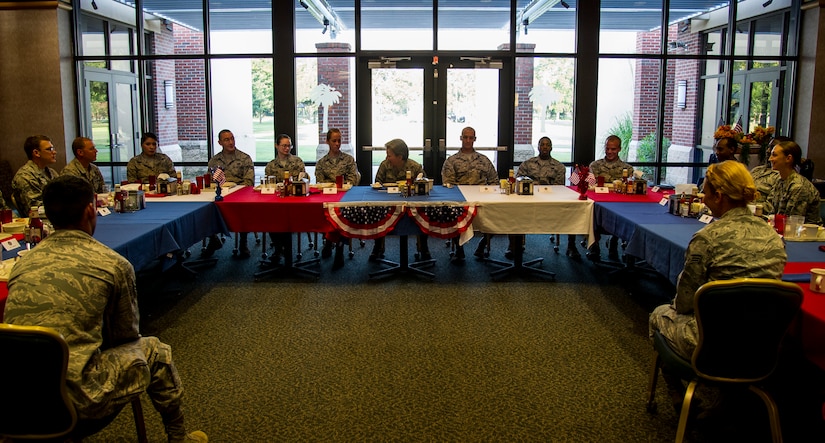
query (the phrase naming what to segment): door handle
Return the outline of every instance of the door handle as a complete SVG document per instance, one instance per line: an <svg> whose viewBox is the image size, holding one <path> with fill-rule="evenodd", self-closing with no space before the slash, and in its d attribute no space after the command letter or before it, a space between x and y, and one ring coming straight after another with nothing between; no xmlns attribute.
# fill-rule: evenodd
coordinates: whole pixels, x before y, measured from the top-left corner
<svg viewBox="0 0 825 443"><path fill-rule="evenodd" d="M438 142L439 144L439 151L442 152L446 153L446 141L444 138L440 138Z"/></svg>
<svg viewBox="0 0 825 443"><path fill-rule="evenodd" d="M431 152L432 148L431 142L432 140L428 138L426 140L425 138L423 149L424 152Z"/></svg>

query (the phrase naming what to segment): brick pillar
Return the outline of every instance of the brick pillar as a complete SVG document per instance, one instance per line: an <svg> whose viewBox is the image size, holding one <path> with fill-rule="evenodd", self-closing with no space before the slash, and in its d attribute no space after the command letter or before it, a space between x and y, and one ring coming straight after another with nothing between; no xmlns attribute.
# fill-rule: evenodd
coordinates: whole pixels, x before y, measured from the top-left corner
<svg viewBox="0 0 825 443"><path fill-rule="evenodd" d="M162 145L178 144L178 104L168 110L165 106L165 93L164 82L169 80L176 81L175 60L155 60L148 64L151 70L150 74L154 82L154 90L147 92L153 94L154 110L157 120L151 124L150 130L156 132ZM154 33L151 41L152 45L148 50L149 54L166 55L171 55L175 53L175 34L162 25L160 33Z"/></svg>
<svg viewBox="0 0 825 443"><path fill-rule="evenodd" d="M534 156L533 139L533 106L529 99L529 95L534 85L534 57L517 57L515 63L515 90L518 100L514 115L514 162L520 162ZM534 53L536 45L525 43L517 43L517 53ZM510 50L510 45L506 43L500 45L497 49L501 51L506 51Z"/></svg>
<svg viewBox="0 0 825 443"><path fill-rule="evenodd" d="M178 131L178 138L180 142L187 141L205 142L208 137L206 122L206 100L204 86L204 62L200 60L176 60L175 65L176 107ZM182 26L175 25L175 52L188 54L193 53L203 53L203 38L202 33Z"/></svg>
<svg viewBox="0 0 825 443"><path fill-rule="evenodd" d="M350 103L351 98L350 87L350 57L326 57L320 56L317 64L318 74L318 84L324 84L340 92L341 96L338 103L328 108L319 108L318 121L319 144L326 144L326 135L323 131L323 119L324 113L329 112L327 122L328 128L337 128L341 130L342 136L342 148L350 143L349 139L351 128ZM319 54L334 52L339 53L351 53L351 46L347 43L328 42L326 43L317 43L316 47Z"/></svg>

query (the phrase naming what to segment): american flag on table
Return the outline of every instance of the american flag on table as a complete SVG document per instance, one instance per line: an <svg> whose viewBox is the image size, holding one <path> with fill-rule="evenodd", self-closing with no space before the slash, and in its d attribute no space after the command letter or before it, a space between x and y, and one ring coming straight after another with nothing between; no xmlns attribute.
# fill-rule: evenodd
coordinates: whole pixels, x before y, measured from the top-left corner
<svg viewBox="0 0 825 443"><path fill-rule="evenodd" d="M408 207L408 213L424 233L439 238L451 238L461 234L471 227L472 221L477 212L477 206L449 205L441 205L439 206L426 206L416 207L412 206Z"/></svg>
<svg viewBox="0 0 825 443"><path fill-rule="evenodd" d="M736 124L733 126L732 131L734 133L743 133L742 119L741 115L740 115Z"/></svg>
<svg viewBox="0 0 825 443"><path fill-rule="evenodd" d="M343 235L350 238L369 239L383 237L394 228L404 213L404 205L380 206L342 206L328 205L324 214L328 221Z"/></svg>
<svg viewBox="0 0 825 443"><path fill-rule="evenodd" d="M571 185L578 185L580 178L579 168L574 167L571 173L569 180ZM597 181L594 175L590 172L588 167L588 171L585 180L589 185L596 185Z"/></svg>
<svg viewBox="0 0 825 443"><path fill-rule="evenodd" d="M226 179L225 174L222 168L218 167L214 171L212 175L212 181L216 183L219 186L223 185L226 181Z"/></svg>

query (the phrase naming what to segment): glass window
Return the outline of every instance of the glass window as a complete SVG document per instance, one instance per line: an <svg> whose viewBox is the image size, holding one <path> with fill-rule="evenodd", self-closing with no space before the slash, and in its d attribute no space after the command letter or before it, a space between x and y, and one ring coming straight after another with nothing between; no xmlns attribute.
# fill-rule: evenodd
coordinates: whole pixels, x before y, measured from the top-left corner
<svg viewBox="0 0 825 443"><path fill-rule="evenodd" d="M135 55L135 51L134 30L123 25L118 25L110 22L110 49L111 55L118 56L131 55ZM110 69L115 70L133 72L133 61L129 60L112 60Z"/></svg>
<svg viewBox="0 0 825 443"><path fill-rule="evenodd" d="M516 25L518 52L537 52L570 53L575 52L575 44L576 0L571 0L566 3L568 7L553 1L545 2L546 7L541 7L541 3L528 0L519 0L517 4ZM530 4L538 5L527 9Z"/></svg>
<svg viewBox="0 0 825 443"><path fill-rule="evenodd" d="M509 26L510 10L510 0L489 0L476 3L469 6L455 7L453 2L446 0L439 0L438 5L438 50L498 50L503 49L504 45L509 46L510 38ZM473 20L466 20L467 14L472 14Z"/></svg>
<svg viewBox="0 0 825 443"><path fill-rule="evenodd" d="M210 142L206 125L207 118L206 109L206 95L205 90L206 66L204 60L175 60L175 95L177 100L174 112L169 114L166 119L159 119L158 128L161 145L166 153L174 160L179 160L169 152L178 149L180 160L186 162L201 162L205 165L209 157L208 146ZM183 177L189 178L204 173L204 167L181 167ZM171 127L160 126L165 122L169 123Z"/></svg>
<svg viewBox="0 0 825 443"><path fill-rule="evenodd" d="M552 157L562 162L571 162L572 155L573 122L572 118L573 102L574 58L529 58L517 58L516 89L517 96L514 127L514 162L519 163L536 155L539 137L547 136L553 141Z"/></svg>
<svg viewBox="0 0 825 443"><path fill-rule="evenodd" d="M654 54L661 53L661 30L663 9L661 0L635 2L630 6L619 7L619 2L601 1L600 24L600 53L641 53Z"/></svg>
<svg viewBox="0 0 825 443"><path fill-rule="evenodd" d="M724 48L724 45L722 41L722 36L723 34L721 30L718 30L705 34L705 50L707 55L721 55ZM708 75L717 74L722 72L721 66L722 65L719 60L705 60L705 73Z"/></svg>
<svg viewBox="0 0 825 443"><path fill-rule="evenodd" d="M461 148L461 133L464 127L471 126L476 130L476 136L475 149L487 156L496 165L497 151L493 150L498 146L499 71L491 68L450 68L447 72L447 98L446 109L447 113L446 134L447 156L454 154Z"/></svg>
<svg viewBox="0 0 825 443"><path fill-rule="evenodd" d="M393 139L399 138L405 141L410 148L422 146L421 139L424 132L424 73L422 68L410 69L376 68L370 70L372 82L371 103L373 120L372 125L372 140L374 146L380 146ZM378 167L385 157L384 152L376 150L373 154L373 178ZM408 157L424 165L423 150L411 149Z"/></svg>
<svg viewBox="0 0 825 443"><path fill-rule="evenodd" d="M321 0L300 0L295 2L295 45L297 53L334 52L351 52L355 44L354 0L343 0L332 2ZM389 30L397 31L397 26L404 20L398 20L397 12L394 7L386 11L384 5L386 1L368 2L368 8L362 10L362 45L366 38L368 28L385 28L379 30L378 41L388 38ZM374 21L370 23L370 17L374 14L381 17L378 26Z"/></svg>
<svg viewBox="0 0 825 443"><path fill-rule="evenodd" d="M210 53L215 54L245 53L258 54L272 54L272 14L271 1L263 0L236 0L231 3L231 8L227 8L222 2L210 2Z"/></svg>

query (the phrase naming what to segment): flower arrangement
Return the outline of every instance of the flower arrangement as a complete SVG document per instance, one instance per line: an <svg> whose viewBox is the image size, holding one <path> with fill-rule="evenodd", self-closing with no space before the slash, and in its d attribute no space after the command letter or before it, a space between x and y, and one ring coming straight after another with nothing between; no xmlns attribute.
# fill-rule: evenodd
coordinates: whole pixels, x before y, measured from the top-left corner
<svg viewBox="0 0 825 443"><path fill-rule="evenodd" d="M716 130L714 134L714 139L717 140L722 138L731 137L738 141L742 136L742 132L733 132L731 125L720 125Z"/></svg>
<svg viewBox="0 0 825 443"><path fill-rule="evenodd" d="M775 128L772 126L765 127L755 126L752 132L747 134L733 130L730 125L721 125L716 130L714 134L714 139L719 139L727 137L734 138L740 145L744 145L740 155L740 161L747 165L749 161L749 145L759 145L759 164L764 164L767 157L767 148L775 132Z"/></svg>

